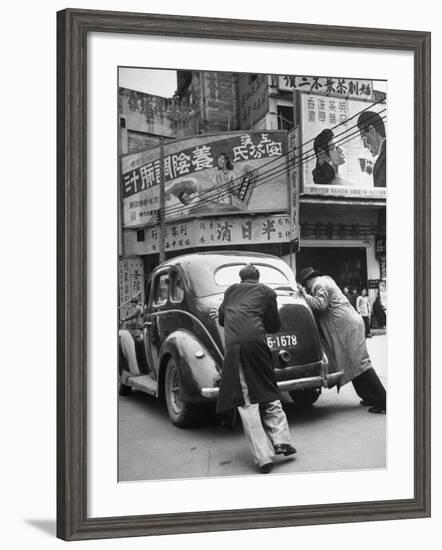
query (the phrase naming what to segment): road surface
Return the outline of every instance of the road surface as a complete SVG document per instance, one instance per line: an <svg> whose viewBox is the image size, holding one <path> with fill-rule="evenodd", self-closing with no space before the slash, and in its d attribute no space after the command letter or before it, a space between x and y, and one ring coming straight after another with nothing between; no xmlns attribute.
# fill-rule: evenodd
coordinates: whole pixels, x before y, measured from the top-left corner
<svg viewBox="0 0 442 550"><path fill-rule="evenodd" d="M181 429L171 425L164 403L138 391L129 396L119 396L119 481L229 476L245 474L250 475L256 472L240 422L233 432L213 423L195 429ZM336 389L324 391L312 409L302 413L295 411L288 396L284 396L284 404L294 444L298 451L295 457L277 458L272 475L279 473L309 472L386 468L386 415L371 414L364 408L351 383L344 386L338 395ZM386 359L387 343L386 335L377 335L366 341L373 365L385 386L387 371Z"/></svg>

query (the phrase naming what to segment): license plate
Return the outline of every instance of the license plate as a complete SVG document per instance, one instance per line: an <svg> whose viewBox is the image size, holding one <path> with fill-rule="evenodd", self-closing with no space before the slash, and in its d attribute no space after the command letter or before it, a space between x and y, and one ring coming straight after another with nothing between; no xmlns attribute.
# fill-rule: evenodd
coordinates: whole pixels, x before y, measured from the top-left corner
<svg viewBox="0 0 442 550"><path fill-rule="evenodd" d="M277 350L291 348L295 347L298 343L296 334L290 333L282 333L275 335L267 335L267 343L268 347L272 350Z"/></svg>

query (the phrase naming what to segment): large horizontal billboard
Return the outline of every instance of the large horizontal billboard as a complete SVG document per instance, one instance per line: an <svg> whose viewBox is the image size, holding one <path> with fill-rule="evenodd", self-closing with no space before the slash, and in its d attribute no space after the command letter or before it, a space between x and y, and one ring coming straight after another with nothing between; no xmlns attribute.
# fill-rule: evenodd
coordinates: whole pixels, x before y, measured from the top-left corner
<svg viewBox="0 0 442 550"><path fill-rule="evenodd" d="M165 240L164 245L166 252L191 248L207 247L212 248L219 246L233 245L287 243L294 239L298 234L293 236L289 214L280 215L234 216L221 216L188 220L181 220L174 223L167 224L165 232ZM144 254L158 253L160 249L160 232L158 227L147 227L146 236L144 243L145 247Z"/></svg>
<svg viewBox="0 0 442 550"><path fill-rule="evenodd" d="M303 194L363 198L386 198L385 168L386 164L386 142L376 152L363 141L357 123L361 112L367 113L386 130L387 116L386 102L377 103L364 101L358 99L340 98L308 94L299 94L300 111L299 116L302 146L298 154L296 163L302 166L302 190ZM377 177L383 164L384 178Z"/></svg>
<svg viewBox="0 0 442 550"><path fill-rule="evenodd" d="M163 146L164 164L165 220L222 213L261 212L288 210L288 177L286 161L287 137L285 131L249 131L197 136L167 143ZM155 214L160 208L160 146L150 150L123 156L121 163L121 192L123 203L123 226L135 227L152 223L157 219Z"/></svg>

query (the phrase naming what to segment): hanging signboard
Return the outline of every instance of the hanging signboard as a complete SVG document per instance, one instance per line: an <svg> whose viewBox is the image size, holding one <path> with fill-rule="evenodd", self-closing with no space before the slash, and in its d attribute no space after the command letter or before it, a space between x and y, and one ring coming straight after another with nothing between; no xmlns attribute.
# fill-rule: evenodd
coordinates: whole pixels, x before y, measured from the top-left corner
<svg viewBox="0 0 442 550"><path fill-rule="evenodd" d="M200 214L258 212L288 209L288 176L286 166L286 131L249 131L196 136L164 144L165 220L183 218ZM123 227L138 227L147 224L152 218L152 213L160 209L160 147L122 157L121 192L123 203Z"/></svg>
<svg viewBox="0 0 442 550"><path fill-rule="evenodd" d="M144 302L144 271L142 258L138 257L132 257L128 258L122 259L119 262L119 310L120 318L124 318L132 312L133 307L130 302L131 298L140 295L142 301Z"/></svg>
<svg viewBox="0 0 442 550"><path fill-rule="evenodd" d="M275 83L279 90L284 91L289 91L298 90L304 93L328 95L329 96L341 96L347 98L357 98L369 100L373 100L373 80L368 80L352 79L336 77L280 75L275 75L277 79Z"/></svg>
<svg viewBox="0 0 442 550"><path fill-rule="evenodd" d="M165 236L165 248L166 252L190 248L203 247L214 248L218 246L254 244L264 243L269 244L287 242L291 240L291 231L290 218L288 214L257 216L223 216L219 217L195 219L183 222L179 221L167 225ZM159 230L156 226L146 230L145 247L145 254L158 253L160 248Z"/></svg>
<svg viewBox="0 0 442 550"><path fill-rule="evenodd" d="M363 142L357 123L360 113L365 112L373 115L386 133L387 107L385 102L375 103L353 99L339 99L326 96L298 93L302 146L299 151L297 165L301 167L302 183L301 189L304 194L361 198L386 199L385 177L386 155L386 141L376 154L371 147L366 147L367 143ZM375 175L380 173L382 164L384 173L382 188L378 186L379 179L375 181Z"/></svg>
<svg viewBox="0 0 442 550"><path fill-rule="evenodd" d="M264 74L245 74L238 74L239 113L241 128L250 128L256 123L264 118L269 109L268 84L268 75Z"/></svg>
<svg viewBox="0 0 442 550"><path fill-rule="evenodd" d="M300 167L296 160L300 142L299 135L299 126L295 126L287 135L289 174L289 202L290 228L291 240L295 246L294 250L299 249L300 240L299 200Z"/></svg>

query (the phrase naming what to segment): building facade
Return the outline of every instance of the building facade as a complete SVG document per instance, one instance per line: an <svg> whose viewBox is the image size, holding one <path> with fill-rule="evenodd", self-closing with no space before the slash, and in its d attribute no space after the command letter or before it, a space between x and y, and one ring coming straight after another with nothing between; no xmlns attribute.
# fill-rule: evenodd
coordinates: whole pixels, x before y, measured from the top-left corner
<svg viewBox="0 0 442 550"><path fill-rule="evenodd" d="M372 81L366 80L285 75L239 75L240 123L242 129L286 129L294 134L292 148L298 152L294 155L300 189L300 249L296 256L296 266L298 270L310 265L332 276L341 288L347 285L358 289L367 288L370 298L374 301L380 286L385 302L386 268L386 189L374 189L369 169L375 162L363 153L356 123L358 111L373 109L380 112L386 119L386 93L375 89ZM313 137L322 130L337 127L335 133L342 149L348 153L347 164L353 159L354 164L343 186L317 186L310 180L314 165ZM363 174L361 163L365 163Z"/></svg>
<svg viewBox="0 0 442 550"><path fill-rule="evenodd" d="M285 208L271 208L258 214L268 217L256 223L257 212L235 213L239 229L248 221L253 222L255 234L280 216L288 234L274 242L241 243L238 239L216 244L226 248L245 246L280 256L298 270L311 265L332 276L341 287L347 285L358 289L367 288L372 302L386 283L386 189L374 188L372 175L374 160L368 157L357 132L356 115L361 110L374 109L386 118L386 97L384 92L373 89L373 82L367 80L279 75L245 74L192 71L177 71L177 92L171 100L120 89L120 124L123 117L126 125L122 132L120 153L130 153L154 147L162 136L164 142L190 137L231 132L257 140L269 132L288 131L288 147L292 149L291 178ZM347 158L340 168L338 185L318 185L312 179L316 160L313 145L314 137L326 128L334 128L335 139ZM124 230L124 256L143 256L147 272L158 263L158 255L147 248L146 242L152 240L152 228L136 224ZM195 225L193 246L184 246L189 251L202 250L206 245L204 232ZM166 257L181 253L180 239L171 239ZM218 214L211 212L209 223L222 221ZM293 215L300 230L299 242L295 234ZM197 225L207 215L199 213L194 219ZM292 197L299 191L299 212L294 212L298 203ZM215 238L220 228L215 225L216 230L209 238ZM211 179L215 177L214 172L208 172Z"/></svg>

